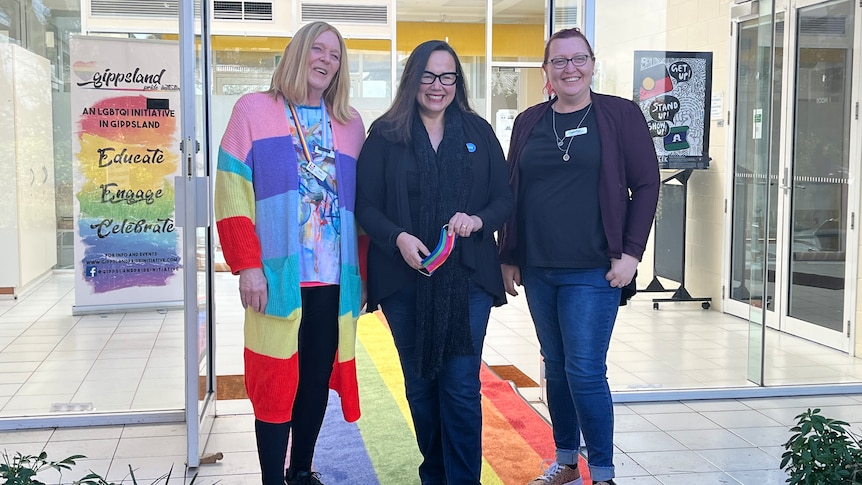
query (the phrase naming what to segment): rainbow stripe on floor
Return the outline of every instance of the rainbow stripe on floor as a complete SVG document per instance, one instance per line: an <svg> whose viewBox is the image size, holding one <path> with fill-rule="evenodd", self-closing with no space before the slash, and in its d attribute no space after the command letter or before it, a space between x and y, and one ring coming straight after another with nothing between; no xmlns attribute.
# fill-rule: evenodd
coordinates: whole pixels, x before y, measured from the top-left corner
<svg viewBox="0 0 862 485"><path fill-rule="evenodd" d="M357 335L357 368L359 380L362 416L357 423L346 423L342 418L337 395L332 393L315 454L315 467L326 485L403 485L419 483L417 468L422 461L416 445L399 362L388 327L376 314L367 314L360 318ZM555 456L551 427L511 387L483 365L481 374L483 400L483 456L482 485L524 485L541 473L543 460ZM583 477L588 477L584 462L580 464Z"/></svg>

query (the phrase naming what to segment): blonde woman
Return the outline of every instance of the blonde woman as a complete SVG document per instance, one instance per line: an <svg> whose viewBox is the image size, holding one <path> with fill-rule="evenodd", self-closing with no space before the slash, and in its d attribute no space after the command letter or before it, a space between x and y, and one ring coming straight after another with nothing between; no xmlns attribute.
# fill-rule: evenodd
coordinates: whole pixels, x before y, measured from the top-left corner
<svg viewBox="0 0 862 485"><path fill-rule="evenodd" d="M217 226L226 261L239 280L239 291L245 311L245 385L254 409L258 452L264 485L322 485L320 474L312 471L313 452L325 412L330 386L340 394L344 419L355 422L360 414L354 361L355 327L361 304L357 233L353 214L356 160L365 137L361 117L348 104L349 76L344 39L334 27L321 21L302 26L287 46L273 76L270 91L244 95L235 106L219 150L215 200ZM289 436L291 441L289 468L284 470Z"/></svg>

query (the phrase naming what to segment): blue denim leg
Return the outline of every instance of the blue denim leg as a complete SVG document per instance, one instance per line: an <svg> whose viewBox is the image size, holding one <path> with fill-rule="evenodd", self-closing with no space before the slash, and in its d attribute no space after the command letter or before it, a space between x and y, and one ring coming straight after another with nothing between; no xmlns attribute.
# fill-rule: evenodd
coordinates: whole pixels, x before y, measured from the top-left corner
<svg viewBox="0 0 862 485"><path fill-rule="evenodd" d="M521 270L529 308L533 319L544 360L549 411L552 422L558 462L568 464L576 463L582 432L586 446L591 477L595 482L614 478L613 453L613 405L607 378L606 359L620 298L620 289L611 287L604 277L609 268L587 269L563 269L528 267Z"/></svg>
<svg viewBox="0 0 862 485"><path fill-rule="evenodd" d="M455 358L445 363L440 373L433 379L422 378L419 367L421 360L416 347L416 305L415 286L406 287L381 301L381 307L390 327L401 362L407 397L423 462L418 469L422 485L434 485L455 484L476 485L480 484L482 453L481 439L482 429L481 400L479 375L482 349L493 296L471 283L470 298L470 316L471 334L475 355Z"/></svg>

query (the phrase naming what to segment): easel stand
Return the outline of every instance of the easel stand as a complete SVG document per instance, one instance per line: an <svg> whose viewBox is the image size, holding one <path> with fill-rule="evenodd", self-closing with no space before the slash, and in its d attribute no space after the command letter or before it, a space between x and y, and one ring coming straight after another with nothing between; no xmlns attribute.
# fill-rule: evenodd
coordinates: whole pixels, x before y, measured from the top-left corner
<svg viewBox="0 0 862 485"><path fill-rule="evenodd" d="M682 284L675 291L670 298L653 298L652 301L654 310L659 310L659 302L679 302L700 301L702 309L710 309L712 297L692 297ZM651 292L667 292L672 290L664 288L660 281L655 276L646 289L638 291Z"/></svg>
<svg viewBox="0 0 862 485"><path fill-rule="evenodd" d="M653 309L658 311L660 302L701 302L702 309L710 309L712 297L692 297L684 286L685 266L685 257L687 182L694 169L682 169L662 180L659 209L656 217L654 266L653 279L643 292L667 292L672 290L666 289L658 279L659 276L679 282L679 286L670 298L652 298Z"/></svg>

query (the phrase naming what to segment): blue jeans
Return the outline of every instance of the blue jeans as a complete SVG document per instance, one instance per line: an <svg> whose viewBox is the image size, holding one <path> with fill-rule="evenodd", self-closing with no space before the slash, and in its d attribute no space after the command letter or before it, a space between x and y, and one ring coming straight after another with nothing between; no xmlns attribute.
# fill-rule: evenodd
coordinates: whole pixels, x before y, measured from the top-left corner
<svg viewBox="0 0 862 485"><path fill-rule="evenodd" d="M410 407L419 449L424 459L418 470L422 485L479 485L482 461L482 416L479 372L481 364L481 354L493 296L471 282L469 298L469 319L474 355L453 358L446 362L438 375L432 379L421 378L420 370L421 358L416 349L416 285L408 286L381 301L381 308L389 324L400 359L405 382L406 395ZM430 307L417 311L434 311Z"/></svg>
<svg viewBox="0 0 862 485"><path fill-rule="evenodd" d="M620 300L620 289L611 287L604 277L609 268L569 269L526 267L521 270L528 305L533 319L544 360L549 412L552 422L558 462L564 464L577 463L581 432L587 448L590 473L593 481L604 481L614 478L613 453L613 404L607 380L607 354Z"/></svg>

